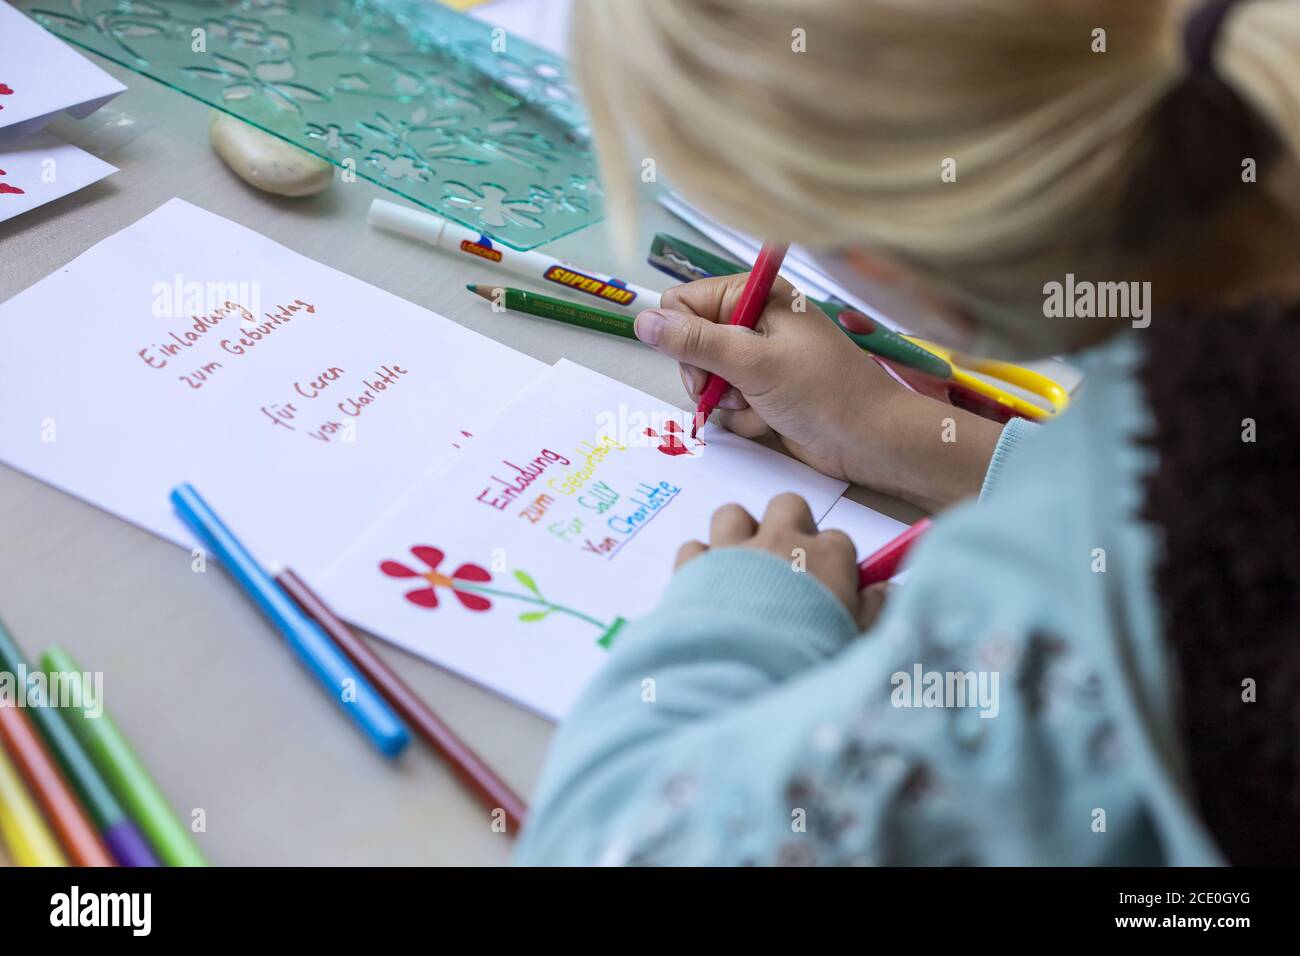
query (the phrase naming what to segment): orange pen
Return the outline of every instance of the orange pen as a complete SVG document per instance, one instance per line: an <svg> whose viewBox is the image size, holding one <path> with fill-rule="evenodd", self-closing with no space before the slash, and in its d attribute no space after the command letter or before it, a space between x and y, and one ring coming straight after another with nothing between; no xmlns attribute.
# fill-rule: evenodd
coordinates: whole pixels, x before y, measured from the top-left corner
<svg viewBox="0 0 1300 956"><path fill-rule="evenodd" d="M0 710L0 738L30 789L40 803L51 826L73 865L82 866L113 867L115 863L81 805L25 713L14 705L1 705Z"/></svg>

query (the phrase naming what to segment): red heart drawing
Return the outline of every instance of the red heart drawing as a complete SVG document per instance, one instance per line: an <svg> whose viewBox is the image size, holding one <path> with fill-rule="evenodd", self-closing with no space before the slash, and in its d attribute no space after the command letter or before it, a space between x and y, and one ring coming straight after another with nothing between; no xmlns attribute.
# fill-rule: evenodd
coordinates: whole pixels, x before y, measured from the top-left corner
<svg viewBox="0 0 1300 956"><path fill-rule="evenodd" d="M14 92L14 90L6 84L0 82L0 95L12 95ZM4 109L2 105L0 105L0 109Z"/></svg>
<svg viewBox="0 0 1300 956"><path fill-rule="evenodd" d="M651 428L645 428L645 435L657 439L661 442L657 450L669 456L691 455L692 453L681 440L681 436L685 432L678 423L670 419L664 426L665 433L661 435Z"/></svg>
<svg viewBox="0 0 1300 956"><path fill-rule="evenodd" d="M15 186L12 186L4 182L0 182L0 195L9 194L24 194L24 190ZM0 168L0 176L6 174L4 170Z"/></svg>

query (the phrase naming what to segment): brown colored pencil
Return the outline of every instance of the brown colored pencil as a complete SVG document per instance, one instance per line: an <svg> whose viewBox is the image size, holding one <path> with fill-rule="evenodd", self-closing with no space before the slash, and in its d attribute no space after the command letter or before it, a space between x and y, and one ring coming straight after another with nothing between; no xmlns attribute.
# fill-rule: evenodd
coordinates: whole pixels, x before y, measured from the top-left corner
<svg viewBox="0 0 1300 956"><path fill-rule="evenodd" d="M402 680L291 570L286 568L277 573L275 579L309 616L313 618L387 701L448 764L452 770L490 809L503 811L508 832L516 834L526 818L527 806L491 768L450 729L406 683Z"/></svg>
<svg viewBox="0 0 1300 956"><path fill-rule="evenodd" d="M83 808L25 713L14 705L0 705L0 739L30 789L41 805L51 826L74 866L113 867L115 863Z"/></svg>

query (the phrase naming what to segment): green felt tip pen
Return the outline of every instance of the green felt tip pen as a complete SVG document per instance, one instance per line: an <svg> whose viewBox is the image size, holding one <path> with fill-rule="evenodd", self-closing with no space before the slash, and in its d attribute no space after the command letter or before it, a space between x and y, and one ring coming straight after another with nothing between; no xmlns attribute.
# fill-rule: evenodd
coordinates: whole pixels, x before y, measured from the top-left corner
<svg viewBox="0 0 1300 956"><path fill-rule="evenodd" d="M953 371L949 362L925 348L919 346L852 308L834 303L818 303L818 305L845 334L861 348L881 358L897 362L914 370L946 380L952 377ZM844 313L855 313L859 324L868 328L868 332L856 333L846 328L842 317Z"/></svg>
<svg viewBox="0 0 1300 956"><path fill-rule="evenodd" d="M859 347L877 356L942 379L952 377L952 368L947 361L865 316L859 322L869 328L870 332L858 333L848 331L840 317L843 312L860 312L845 304L808 297L809 301L826 314ZM648 260L651 265L685 282L716 276L730 275L748 271L748 267L725 257L717 255L671 235L659 233L654 238Z"/></svg>
<svg viewBox="0 0 1300 956"><path fill-rule="evenodd" d="M604 332L635 340L634 316L612 312L585 305L513 288L484 285L468 284L467 289L481 297L510 310L552 319L572 325Z"/></svg>
<svg viewBox="0 0 1300 956"><path fill-rule="evenodd" d="M28 713L95 825L114 858L123 866L157 866L158 862L147 843L70 727L64 715L49 703L49 690L38 690L26 680L19 691L29 703ZM29 675L34 673L18 644L0 619L0 672Z"/></svg>
<svg viewBox="0 0 1300 956"><path fill-rule="evenodd" d="M180 820L123 735L106 712L88 713L86 707L61 707L60 712L114 793L143 832L162 862L169 866L206 866L207 862L189 830ZM58 647L49 647L41 657L42 669L60 680L73 697L86 701L93 691L82 686L82 670L67 652Z"/></svg>

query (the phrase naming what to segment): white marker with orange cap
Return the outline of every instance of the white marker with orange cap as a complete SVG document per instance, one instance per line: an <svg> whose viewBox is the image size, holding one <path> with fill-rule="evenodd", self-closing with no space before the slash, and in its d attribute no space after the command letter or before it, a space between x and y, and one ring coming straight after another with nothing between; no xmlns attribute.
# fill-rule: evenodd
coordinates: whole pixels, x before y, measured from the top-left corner
<svg viewBox="0 0 1300 956"><path fill-rule="evenodd" d="M635 312L660 306L661 293L603 274L577 267L537 251L517 251L488 236L436 215L376 198L371 205L367 219L372 226L418 240L456 255L462 255L528 278L586 295L602 303Z"/></svg>

